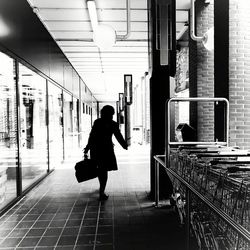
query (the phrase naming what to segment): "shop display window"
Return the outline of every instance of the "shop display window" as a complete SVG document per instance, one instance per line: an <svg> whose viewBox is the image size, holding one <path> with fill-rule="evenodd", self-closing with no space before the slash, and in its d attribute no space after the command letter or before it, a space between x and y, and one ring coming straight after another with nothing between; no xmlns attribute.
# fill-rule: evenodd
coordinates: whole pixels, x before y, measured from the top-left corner
<svg viewBox="0 0 250 250"><path fill-rule="evenodd" d="M17 131L17 113L16 92L15 73L14 60L2 53L0 53L0 153L0 209L7 205L7 204L17 196L16 183L17 174L18 154Z"/></svg>
<svg viewBox="0 0 250 250"><path fill-rule="evenodd" d="M0 52L0 152L0 213L2 213L9 204L16 201L26 191L40 179L46 176L49 171L61 167L64 160L73 157L79 150L79 145L83 146L79 131L80 123L79 100L61 89L51 82L23 64ZM88 129L91 127L89 123L90 115L86 115L83 126Z"/></svg>

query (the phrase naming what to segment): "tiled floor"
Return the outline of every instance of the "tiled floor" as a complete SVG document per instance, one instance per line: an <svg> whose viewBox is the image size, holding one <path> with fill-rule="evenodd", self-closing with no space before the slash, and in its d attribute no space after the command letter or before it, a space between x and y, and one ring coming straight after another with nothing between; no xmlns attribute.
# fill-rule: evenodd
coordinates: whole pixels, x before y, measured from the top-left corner
<svg viewBox="0 0 250 250"><path fill-rule="evenodd" d="M43 249L88 250L92 249L115 250L158 250L162 249L175 250L184 250L184 230L179 224L173 208L165 208L157 209L153 207L153 202L147 198L149 189L149 153L147 148L134 146L127 151L118 152L117 155L119 167L118 171L110 172L107 190L110 196L106 202L98 202L98 183L96 179L79 184L75 181L73 163L65 165L60 169L56 170L6 214L0 220L0 249L34 249L38 250Z"/></svg>

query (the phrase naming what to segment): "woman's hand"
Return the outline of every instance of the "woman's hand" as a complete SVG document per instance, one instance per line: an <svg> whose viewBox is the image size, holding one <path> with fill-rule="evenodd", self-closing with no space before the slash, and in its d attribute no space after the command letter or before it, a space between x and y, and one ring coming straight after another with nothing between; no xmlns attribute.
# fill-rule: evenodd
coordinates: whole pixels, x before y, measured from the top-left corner
<svg viewBox="0 0 250 250"><path fill-rule="evenodd" d="M89 149L85 148L82 150L84 154L85 156L88 152L88 150Z"/></svg>

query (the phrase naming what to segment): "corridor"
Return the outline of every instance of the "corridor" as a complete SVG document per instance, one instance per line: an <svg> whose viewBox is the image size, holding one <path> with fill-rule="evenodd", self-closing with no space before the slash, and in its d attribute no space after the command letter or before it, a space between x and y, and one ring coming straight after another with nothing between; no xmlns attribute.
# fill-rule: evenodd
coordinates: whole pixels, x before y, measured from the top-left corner
<svg viewBox="0 0 250 250"><path fill-rule="evenodd" d="M117 155L119 170L114 172L110 172L107 188L109 199L104 202L98 202L98 183L97 179L78 184L74 176L74 163L79 159L75 156L72 160L55 171L30 192L6 214L0 218L0 249L43 249L88 250L92 249L139 250L161 249L176 250L183 250L185 241L183 228L179 224L173 208L168 207L157 209L153 207L153 202L147 198L149 189L149 149L145 146L131 146L127 152L118 150Z"/></svg>

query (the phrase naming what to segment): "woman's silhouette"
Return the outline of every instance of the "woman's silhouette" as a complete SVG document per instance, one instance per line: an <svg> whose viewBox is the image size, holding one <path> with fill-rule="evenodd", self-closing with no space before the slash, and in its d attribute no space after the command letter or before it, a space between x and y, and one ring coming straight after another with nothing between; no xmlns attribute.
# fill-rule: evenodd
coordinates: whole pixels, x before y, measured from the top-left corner
<svg viewBox="0 0 250 250"><path fill-rule="evenodd" d="M107 105L102 108L101 113L101 117L95 120L91 131L89 137L88 142L84 150L84 152L86 155L90 149L90 158L96 161L98 168L98 177L100 185L99 196L100 200L107 200L109 196L105 194L105 189L108 177L108 171L117 170L117 164L112 141L112 135L114 134L117 140L125 150L128 146L121 133L117 122L113 121L114 109L111 105Z"/></svg>

